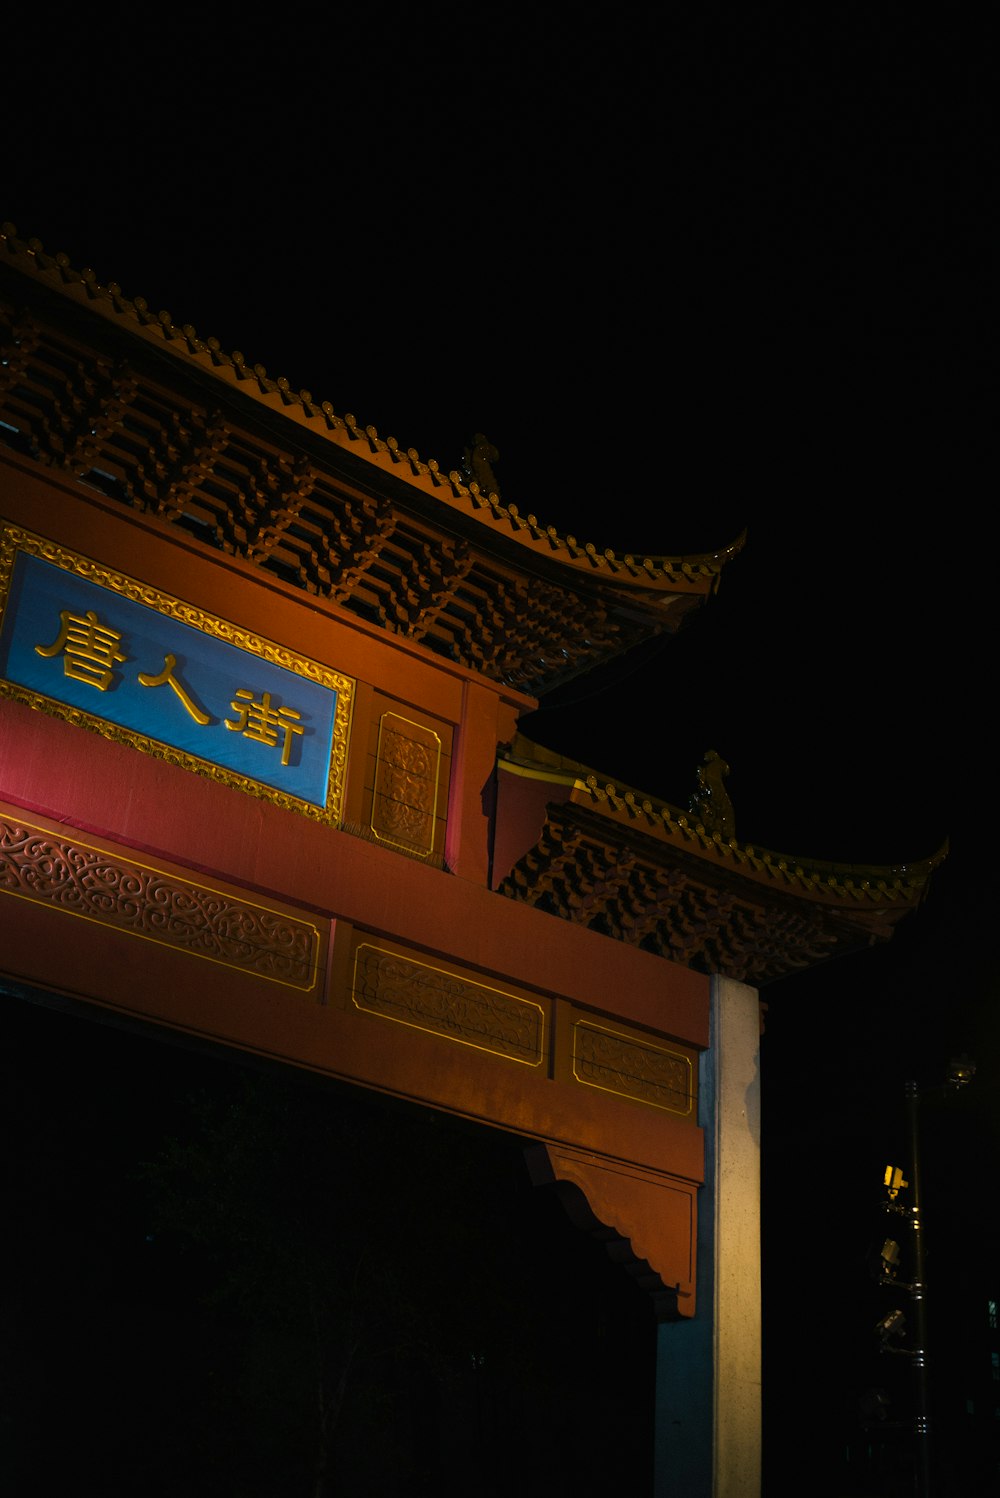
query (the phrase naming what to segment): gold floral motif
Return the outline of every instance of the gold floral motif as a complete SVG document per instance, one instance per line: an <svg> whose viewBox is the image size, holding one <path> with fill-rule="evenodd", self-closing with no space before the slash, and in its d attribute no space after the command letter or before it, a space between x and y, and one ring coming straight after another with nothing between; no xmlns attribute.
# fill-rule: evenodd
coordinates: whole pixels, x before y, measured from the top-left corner
<svg viewBox="0 0 1000 1498"><path fill-rule="evenodd" d="M437 969L369 944L361 944L355 954L353 1000L358 1008L533 1067L542 1063L544 1035L544 1012L541 1006L443 970Z"/></svg>
<svg viewBox="0 0 1000 1498"><path fill-rule="evenodd" d="M691 1114L693 1103L692 1066L687 1056L630 1036L610 1031L589 1022L579 1021L573 1027L573 1072L577 1081L685 1116Z"/></svg>
<svg viewBox="0 0 1000 1498"><path fill-rule="evenodd" d="M372 830L380 840L425 857L433 850L441 742L436 733L393 713L384 713L380 721L375 788L372 811Z"/></svg>

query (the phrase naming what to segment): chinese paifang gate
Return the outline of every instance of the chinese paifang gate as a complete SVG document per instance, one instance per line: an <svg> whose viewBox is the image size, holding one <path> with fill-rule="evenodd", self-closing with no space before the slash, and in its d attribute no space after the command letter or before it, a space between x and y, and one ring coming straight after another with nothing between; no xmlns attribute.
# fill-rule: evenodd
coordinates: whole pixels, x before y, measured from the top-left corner
<svg viewBox="0 0 1000 1498"><path fill-rule="evenodd" d="M757 1493L760 1467L759 988L790 974L885 940L920 901L941 854L896 869L822 864L739 842L719 756L708 753L685 811L527 742L517 724L557 687L678 625L710 600L742 543L702 556L621 557L556 533L498 498L485 439L450 473L245 362L9 231L0 238L0 904L6 915L0 967L7 992L46 995L269 1058L520 1135L537 1184L559 1183L581 1224L598 1233L649 1295L659 1322L655 1491L683 1471L688 1493ZM712 1294L699 1285L698 1264L711 1266Z"/></svg>

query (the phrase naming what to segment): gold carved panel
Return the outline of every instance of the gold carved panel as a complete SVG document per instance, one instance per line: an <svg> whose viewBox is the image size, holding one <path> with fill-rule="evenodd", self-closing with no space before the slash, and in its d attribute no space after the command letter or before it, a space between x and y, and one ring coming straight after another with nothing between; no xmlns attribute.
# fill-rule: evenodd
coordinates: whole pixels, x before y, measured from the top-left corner
<svg viewBox="0 0 1000 1498"><path fill-rule="evenodd" d="M455 973L430 966L382 947L362 942L355 951L352 997L356 1008L530 1066L540 1066L544 1055L545 1033L543 1006Z"/></svg>
<svg viewBox="0 0 1000 1498"><path fill-rule="evenodd" d="M0 893L36 903L263 979L307 992L316 988L320 948L320 933L313 923L152 867L5 815L0 815Z"/></svg>
<svg viewBox="0 0 1000 1498"><path fill-rule="evenodd" d="M689 1057L637 1036L613 1031L589 1021L574 1022L572 1056L573 1075L578 1082L687 1117L691 1116L694 1106L693 1066Z"/></svg>
<svg viewBox="0 0 1000 1498"><path fill-rule="evenodd" d="M372 831L379 840L425 858L433 851L442 742L436 732L391 712L385 712L380 718L371 824Z"/></svg>

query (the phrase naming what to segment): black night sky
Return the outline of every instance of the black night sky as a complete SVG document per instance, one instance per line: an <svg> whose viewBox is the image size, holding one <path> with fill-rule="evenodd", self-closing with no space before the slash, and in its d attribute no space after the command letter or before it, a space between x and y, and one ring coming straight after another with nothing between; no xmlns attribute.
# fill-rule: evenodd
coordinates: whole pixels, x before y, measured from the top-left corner
<svg viewBox="0 0 1000 1498"><path fill-rule="evenodd" d="M763 1073L765 1491L894 1496L906 1487L854 1488L844 1462L865 1388L896 1379L895 1359L872 1359L872 1326L886 1308L865 1259L882 1228L881 1169L902 1146L904 1081L934 1087L960 1051L977 1060L976 1085L959 1099L929 1094L924 1113L933 1392L950 1421L973 1343L959 1334L971 1261L998 1249L984 1199L1000 1156L998 984L991 938L997 894L991 703L995 469L985 398L996 338L994 201L984 146L995 128L986 47L966 17L841 8L822 17L767 5L715 18L628 6L589 17L423 6L418 17L376 4L350 15L307 7L261 29L229 5L188 24L166 9L143 35L118 13L51 26L20 17L7 27L0 218L278 376L451 469L476 430L496 444L502 499L561 531L621 552L703 553L748 536L715 597L681 632L574 686L521 724L526 734L623 782L683 806L706 748L724 754L739 838L792 855L887 865L950 848L925 903L889 944L768 988ZM299 1109L423 1170L429 1138L442 1138L440 1200L464 1191L469 1211L402 1226L362 1179L342 1187L432 1287L447 1283L458 1359L478 1356L476 1336L510 1372L515 1328L535 1360L488 1410L462 1493L589 1493L592 1474L614 1472L627 1498L647 1492L653 1331L637 1291L523 1181L516 1144L328 1090L325 1113L311 1081L253 1071L56 1011L9 1003L4 1064L16 1246L15 1344L27 1361L8 1370L14 1492L49 1495L102 1469L104 1493L254 1495L296 1440L294 1400L275 1414L234 1298L202 1309L202 1290L237 1273L219 1246L156 1227L141 1164L188 1137L215 1138L228 1107L273 1115L275 1152L302 1142L280 1132ZM389 1494L390 1424L358 1396L349 1495ZM997 1469L944 1450L941 1494L985 1492ZM420 1494L438 1456L410 1442L406 1493ZM240 1366L244 1404L236 1414L207 1379ZM562 1465L552 1469L538 1411L560 1424ZM412 1312L425 1347L445 1345L427 1321L430 1291ZM157 1488L143 1462L163 1442ZM393 1382L369 1367L359 1390ZM455 1400L475 1397L466 1369ZM281 1495L310 1491L297 1474Z"/></svg>

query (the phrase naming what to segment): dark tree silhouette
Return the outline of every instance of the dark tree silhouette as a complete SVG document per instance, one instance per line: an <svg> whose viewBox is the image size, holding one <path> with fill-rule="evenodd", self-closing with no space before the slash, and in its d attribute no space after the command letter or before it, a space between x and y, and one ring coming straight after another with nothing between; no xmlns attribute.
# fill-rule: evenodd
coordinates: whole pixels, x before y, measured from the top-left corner
<svg viewBox="0 0 1000 1498"><path fill-rule="evenodd" d="M4 1486L40 1498L85 1488L128 1498L327 1498L507 1498L568 1498L607 1485L642 1493L651 1487L655 1328L651 1303L597 1242L573 1226L555 1194L531 1186L521 1139L289 1069L260 1065L231 1053L197 1051L13 999L5 1011L4 1089L11 1271L4 1291L8 1357L1 1389Z"/></svg>

